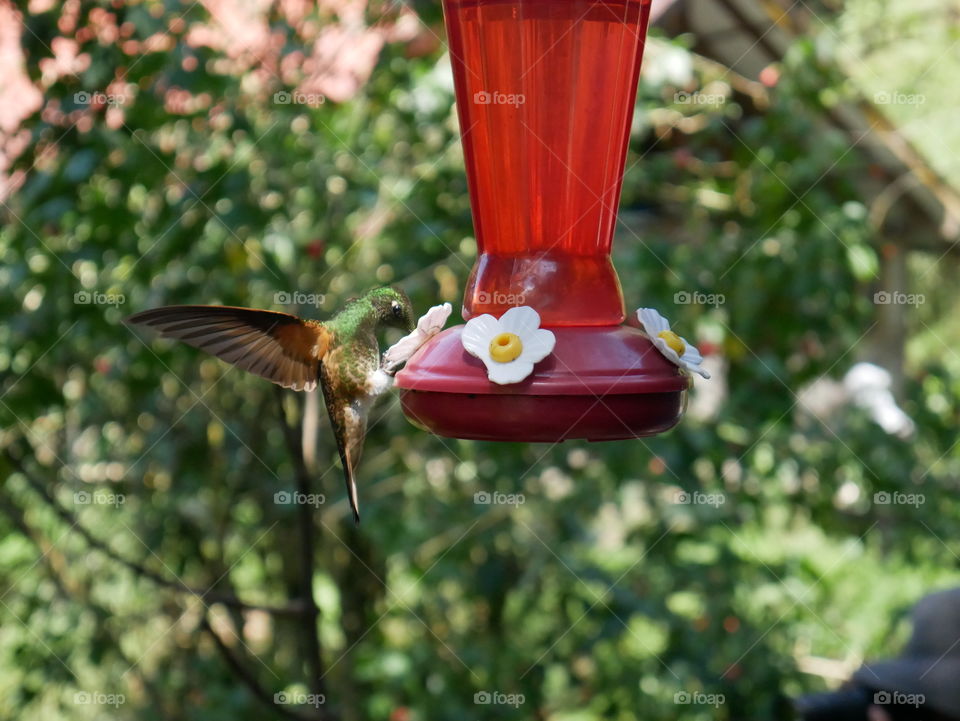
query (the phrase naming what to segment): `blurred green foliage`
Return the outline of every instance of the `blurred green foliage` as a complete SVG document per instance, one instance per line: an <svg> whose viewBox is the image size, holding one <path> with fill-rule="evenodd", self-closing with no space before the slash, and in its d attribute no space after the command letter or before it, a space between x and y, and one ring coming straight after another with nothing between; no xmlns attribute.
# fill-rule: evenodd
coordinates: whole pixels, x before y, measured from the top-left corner
<svg viewBox="0 0 960 721"><path fill-rule="evenodd" d="M376 408L360 475L365 524L352 529L332 444L321 427L317 566L313 579L326 675L326 705L346 719L541 718L556 721L781 718L789 695L824 687L824 681L801 671L801 659L891 655L906 636L897 614L927 591L956 579L958 361L940 347L913 358L902 403L920 429L910 442L890 437L859 411L845 409L826 424L797 410L797 390L824 374L839 378L861 354L874 320L879 248L857 180L870 171L870 159L824 120L823 88L845 92L842 78L805 40L787 56L766 108L728 86L713 67L695 64L691 83L641 82L615 254L629 308L651 304L724 361L727 394L709 414L691 417L667 436L621 443L544 446L479 443L431 437L406 423L393 397ZM0 458L0 718L264 719L276 711L256 703L201 630L205 602L157 585L92 547L75 525L158 574L258 602L279 604L296 595L299 581L295 508L272 501L295 484L273 387L183 346L137 335L119 322L128 313L166 303L220 303L278 309L276 293L324 294L320 306L291 310L321 318L367 287L395 281L409 291L417 308L458 300L476 253L446 60L441 50L410 58L401 44L387 44L370 81L353 100L310 107L272 102L280 83L251 95L242 76L218 71L214 52L189 46L180 36L172 49L135 62L92 40L90 67L46 90L67 112L77 92L102 90L120 64L136 89L121 126L110 128L99 115L87 130L31 117L27 182L6 204L0 238L0 411L3 444L36 482ZM307 691L302 630L296 620L212 605L209 620L271 693ZM56 10L26 17L24 40L32 75L56 35ZM163 96L173 85L213 97L213 108L180 115L164 108ZM165 27L165 16L135 3L119 9L142 39ZM931 289L931 303L911 311L911 329L919 335L945 322ZM679 291L724 294L723 306L673 305ZM883 490L925 494L919 507L873 504ZM480 491L525 494L518 507L476 505ZM677 93L710 88L725 95L716 105L677 103ZM521 706L474 704L475 692L523 694ZM724 494L717 506L676 503L679 490ZM723 694L721 707L675 703L677 693ZM123 694L122 705L82 703L82 694ZM286 408L295 416L302 399L287 393ZM85 292L118 304L82 303ZM687 37L664 44L684 55Z"/></svg>

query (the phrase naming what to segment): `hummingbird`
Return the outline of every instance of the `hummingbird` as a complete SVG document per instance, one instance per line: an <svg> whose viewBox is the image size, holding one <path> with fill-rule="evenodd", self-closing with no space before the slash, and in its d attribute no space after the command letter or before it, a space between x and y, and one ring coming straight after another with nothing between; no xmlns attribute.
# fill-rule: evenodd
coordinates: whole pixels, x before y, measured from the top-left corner
<svg viewBox="0 0 960 721"><path fill-rule="evenodd" d="M287 313L238 307L194 305L168 306L147 310L128 317L125 323L145 326L207 352L237 367L265 378L283 387L299 391L312 391L320 384L341 460L349 501L356 524L360 521L355 474L363 446L370 409L377 396L389 388L392 375L381 368L377 331L384 327L395 327L411 333L414 328L413 310L406 293L394 287L380 287L350 301L332 318L324 322L303 319Z"/></svg>

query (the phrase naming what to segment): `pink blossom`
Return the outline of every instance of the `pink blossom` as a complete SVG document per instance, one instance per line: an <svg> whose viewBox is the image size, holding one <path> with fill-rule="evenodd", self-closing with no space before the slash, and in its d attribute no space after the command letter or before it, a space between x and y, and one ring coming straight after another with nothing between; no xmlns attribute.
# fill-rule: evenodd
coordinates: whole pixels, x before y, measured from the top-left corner
<svg viewBox="0 0 960 721"><path fill-rule="evenodd" d="M29 131L18 131L22 122L41 107L43 98L40 90L33 85L25 69L25 59L20 43L20 38L23 28L21 15L5 2L0 2L0 77L4 78L0 86L0 201L4 199L23 182L23 173L8 176L7 172L15 159L26 149L30 138Z"/></svg>

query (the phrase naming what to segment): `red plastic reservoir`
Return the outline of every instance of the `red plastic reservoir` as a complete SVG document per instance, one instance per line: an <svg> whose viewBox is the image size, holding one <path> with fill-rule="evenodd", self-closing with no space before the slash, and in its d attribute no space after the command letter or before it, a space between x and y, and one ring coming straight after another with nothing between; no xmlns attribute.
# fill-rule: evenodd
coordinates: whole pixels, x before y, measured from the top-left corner
<svg viewBox="0 0 960 721"><path fill-rule="evenodd" d="M444 8L474 223L480 255L464 295L465 317L483 313L499 315L511 305L531 305L547 325L618 324L624 319L623 299L610 254L650 5L649 1L581 0L445 0Z"/></svg>

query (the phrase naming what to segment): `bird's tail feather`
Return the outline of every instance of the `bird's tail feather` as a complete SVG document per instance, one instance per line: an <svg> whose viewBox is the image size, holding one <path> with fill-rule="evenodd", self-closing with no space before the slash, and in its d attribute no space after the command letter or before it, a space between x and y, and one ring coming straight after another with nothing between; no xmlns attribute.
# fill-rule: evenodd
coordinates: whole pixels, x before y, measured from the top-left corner
<svg viewBox="0 0 960 721"><path fill-rule="evenodd" d="M353 513L356 526L360 524L360 516L359 511L357 487L355 482L354 475L351 468L349 472L345 473L346 484L348 496L351 508Z"/></svg>

